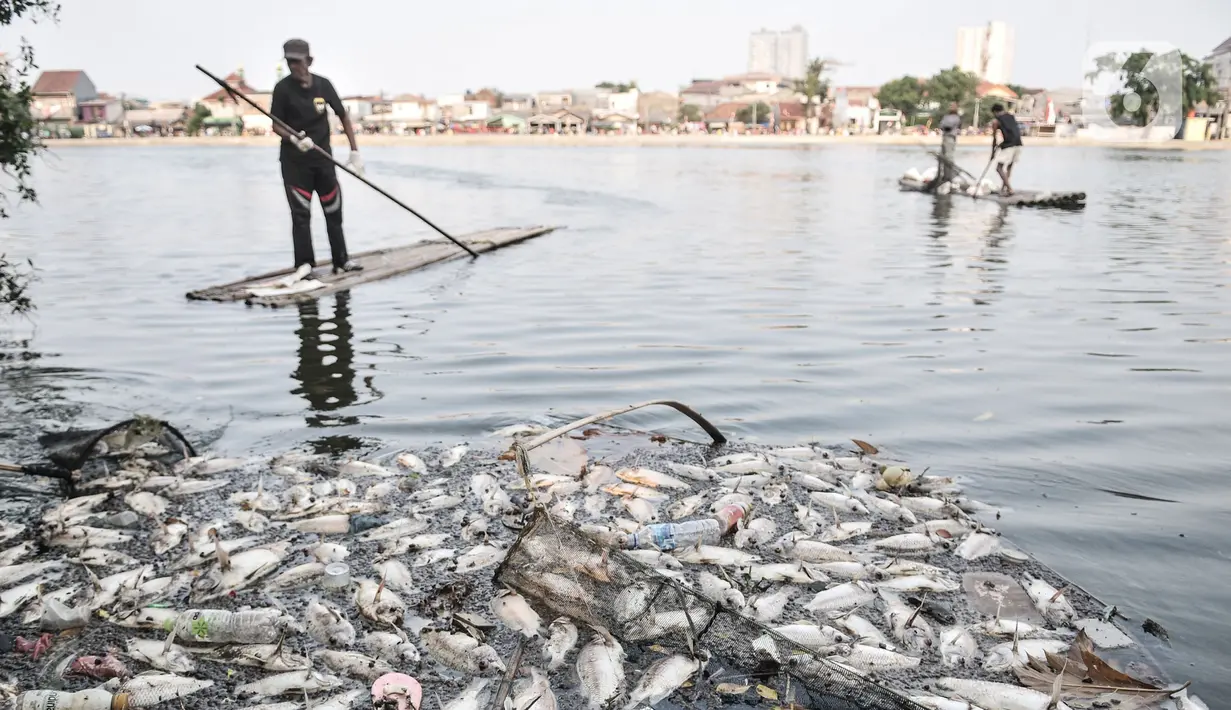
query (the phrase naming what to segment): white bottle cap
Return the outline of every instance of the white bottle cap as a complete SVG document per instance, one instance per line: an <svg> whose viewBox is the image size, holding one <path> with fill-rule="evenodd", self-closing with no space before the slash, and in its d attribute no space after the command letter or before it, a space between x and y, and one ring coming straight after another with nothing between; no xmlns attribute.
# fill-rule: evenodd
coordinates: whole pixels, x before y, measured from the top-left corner
<svg viewBox="0 0 1231 710"><path fill-rule="evenodd" d="M333 563L326 566L323 587L330 589L338 589L346 586L350 584L349 567L346 563Z"/></svg>

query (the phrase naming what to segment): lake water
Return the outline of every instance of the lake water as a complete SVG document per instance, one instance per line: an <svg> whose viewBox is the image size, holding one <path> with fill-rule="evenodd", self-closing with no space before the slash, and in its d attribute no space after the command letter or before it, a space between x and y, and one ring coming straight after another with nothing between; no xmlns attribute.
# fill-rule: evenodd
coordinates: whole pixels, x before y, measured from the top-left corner
<svg viewBox="0 0 1231 710"><path fill-rule="evenodd" d="M698 408L731 436L783 444L859 437L930 472L962 476L975 496L1006 507L999 528L1051 566L1134 618L1153 617L1169 630L1176 648L1152 647L1178 681L1192 677L1207 701L1230 696L1231 506L1231 152L1144 152L1030 146L1018 170L1018 186L1088 191L1085 212L1025 210L897 192L896 177L927 160L920 149L861 146L802 149L379 147L364 149L371 177L454 233L504 225L561 224L568 229L507 250L370 285L310 306L277 310L185 301L185 291L290 264L289 218L273 147L60 148L39 167L40 207L23 207L0 228L0 251L33 258L40 271L33 322L8 322L0 374L0 459L32 455L30 432L59 418L83 426L147 412L217 440L212 447L232 454L278 450L306 442L323 451L480 440L497 426L524 421L557 422L645 399L672 397ZM415 219L351 180L343 185L352 252L431 236ZM678 416L641 415L624 422L698 437ZM959 158L977 173L986 150L972 147ZM329 253L317 207L317 255Z"/></svg>

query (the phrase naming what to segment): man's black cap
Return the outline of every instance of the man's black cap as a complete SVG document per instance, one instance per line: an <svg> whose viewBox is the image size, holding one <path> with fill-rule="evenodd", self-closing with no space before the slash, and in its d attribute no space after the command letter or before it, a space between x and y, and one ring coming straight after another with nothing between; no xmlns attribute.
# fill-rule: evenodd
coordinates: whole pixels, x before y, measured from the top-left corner
<svg viewBox="0 0 1231 710"><path fill-rule="evenodd" d="M308 43L304 40L300 39L291 39L284 43L283 49L285 58L291 60L304 60L308 59L310 55Z"/></svg>

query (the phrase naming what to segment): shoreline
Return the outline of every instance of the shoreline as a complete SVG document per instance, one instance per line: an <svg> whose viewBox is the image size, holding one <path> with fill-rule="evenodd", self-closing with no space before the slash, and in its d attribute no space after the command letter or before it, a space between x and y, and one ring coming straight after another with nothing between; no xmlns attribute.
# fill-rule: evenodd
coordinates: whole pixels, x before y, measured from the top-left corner
<svg viewBox="0 0 1231 710"><path fill-rule="evenodd" d="M815 136L803 135L589 135L488 134L441 134L422 136L375 134L358 136L363 146L395 146L410 145L426 147L476 146L550 147L727 148L802 149L817 146L879 145L890 146L940 146L940 136L892 135ZM192 137L46 139L43 144L49 148L122 146L127 147L242 146L273 147L278 140L271 136L200 136ZM1219 141L1114 142L1088 138L1036 138L1027 140L1027 148L1052 147L1094 147L1124 150L1183 151L1231 150L1231 140ZM987 136L965 136L958 145L987 142Z"/></svg>

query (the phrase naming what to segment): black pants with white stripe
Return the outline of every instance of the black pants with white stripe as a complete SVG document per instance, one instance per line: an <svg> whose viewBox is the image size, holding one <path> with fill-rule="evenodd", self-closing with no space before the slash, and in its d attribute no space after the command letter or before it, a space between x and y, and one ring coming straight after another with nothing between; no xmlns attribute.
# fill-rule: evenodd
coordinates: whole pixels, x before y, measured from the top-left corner
<svg viewBox="0 0 1231 710"><path fill-rule="evenodd" d="M311 206L313 192L318 195L324 212L333 265L338 268L347 262L348 256L342 225L342 198L334 164L329 162L307 159L303 160L285 160L281 162L284 185L291 212L295 267L306 263L315 264L315 257L311 234Z"/></svg>

